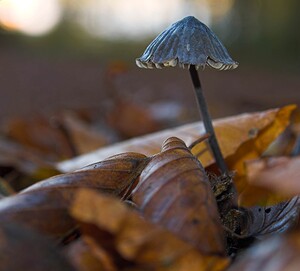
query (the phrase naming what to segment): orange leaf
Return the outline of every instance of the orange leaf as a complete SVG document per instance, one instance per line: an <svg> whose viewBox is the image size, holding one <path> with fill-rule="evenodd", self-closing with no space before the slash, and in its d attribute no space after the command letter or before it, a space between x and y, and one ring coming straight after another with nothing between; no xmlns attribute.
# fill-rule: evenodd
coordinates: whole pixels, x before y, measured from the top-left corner
<svg viewBox="0 0 300 271"><path fill-rule="evenodd" d="M213 122L223 155L226 157L235 154L241 145L247 142L254 141L260 134L259 144L265 149L269 143L273 141L277 136L289 122L291 112L295 109L294 105L281 108L255 113L250 113L216 120ZM180 138L188 145L189 145L203 135L205 132L202 122L196 122L178 127L158 132L135 138L102 148L96 151L58 164L58 167L64 172L73 170L115 154L130 151L142 153L149 156L160 152L161 144L168 138L173 136ZM193 152L197 157L200 152L199 158L204 167L209 165L214 161L208 150L206 141L193 148Z"/></svg>
<svg viewBox="0 0 300 271"><path fill-rule="evenodd" d="M187 242L193 245L201 251L207 253L220 255L225 254L225 239L223 229L220 222L217 204L208 179L204 170L198 159L194 157L182 141L177 138L169 138L163 145L161 153L153 157L142 173L138 184L133 193L133 201L137 204L145 218L153 222L166 228Z"/></svg>
<svg viewBox="0 0 300 271"><path fill-rule="evenodd" d="M218 270L224 270L228 262L226 258L215 256L209 254L201 253L192 246L177 238L170 232L155 225L153 225L141 218L138 213L130 209L120 201L114 198L102 195L94 191L86 189L82 189L76 194L76 199L71 209L71 214L82 223L86 224L95 225L96 229L87 232L91 238L95 238L99 242L108 242L108 238L118 252L123 258L134 263L141 270ZM111 234L104 240L97 239L100 231L105 231Z"/></svg>
<svg viewBox="0 0 300 271"><path fill-rule="evenodd" d="M81 271L115 271L117 270L113 265L110 258L112 258L102 249L101 249L99 245L94 245L92 239L87 237L83 240L82 238L72 243L66 247L65 252L66 255L76 268L76 270ZM86 243L89 242L89 245Z"/></svg>
<svg viewBox="0 0 300 271"><path fill-rule="evenodd" d="M300 174L299 170L300 166L300 157L275 157L271 158L268 158L250 161L246 164L247 176L247 182L251 185L264 189L275 194L287 197L295 196L300 194Z"/></svg>
<svg viewBox="0 0 300 271"><path fill-rule="evenodd" d="M268 111L257 116L252 121L252 126L249 127L249 131L255 130L260 120L267 123L262 129L257 130L257 135L253 138L251 138L238 147L238 149L230 156L226 160L227 163L230 169L236 172L234 180L237 188L240 195L239 200L241 205L250 205L254 202L248 202L247 199L252 198L251 201L256 199L248 196L246 191L247 185L246 176L245 161L259 158L267 148L286 128L290 123L290 118L293 111L295 110L296 106L292 105L284 107L280 109L272 110Z"/></svg>

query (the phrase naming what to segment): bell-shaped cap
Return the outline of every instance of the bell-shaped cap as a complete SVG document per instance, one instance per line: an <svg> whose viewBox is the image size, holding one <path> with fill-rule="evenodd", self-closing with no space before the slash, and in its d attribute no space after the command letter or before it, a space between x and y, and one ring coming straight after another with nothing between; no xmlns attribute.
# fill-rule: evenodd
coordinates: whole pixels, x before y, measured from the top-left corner
<svg viewBox="0 0 300 271"><path fill-rule="evenodd" d="M144 68L160 68L168 66L174 67L178 64L179 66L184 68L194 64L196 68L203 67L203 68L207 65L219 70L227 70L236 68L239 64L232 60L226 49L214 33L204 24L191 15L173 24L156 37L149 45L141 57L136 60L137 66Z"/></svg>

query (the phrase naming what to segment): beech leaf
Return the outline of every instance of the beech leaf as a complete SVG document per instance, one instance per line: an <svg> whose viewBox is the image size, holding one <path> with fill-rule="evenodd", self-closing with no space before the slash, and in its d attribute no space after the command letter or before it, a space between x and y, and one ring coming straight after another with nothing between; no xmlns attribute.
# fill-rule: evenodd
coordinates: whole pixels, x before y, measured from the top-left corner
<svg viewBox="0 0 300 271"><path fill-rule="evenodd" d="M274 271L295 270L299 270L300 263L300 259L299 255L300 251L300 237L299 232L295 232L288 235L282 235L274 236L268 239L258 243L254 245L238 258L234 263L227 271L247 271L260 270L265 271L270 270Z"/></svg>
<svg viewBox="0 0 300 271"><path fill-rule="evenodd" d="M224 157L236 156L229 160L231 169L235 169L235 164L242 159L254 156L249 154L249 147L259 147L259 154L268 147L268 146L284 129L289 123L291 114L295 108L294 104L282 108L278 108L256 113L247 113L236 116L218 119L213 122L216 134ZM161 145L168 137L176 137L181 138L188 146L206 133L202 122L189 123L175 128L164 130L111 145L92 152L58 164L57 166L61 171L66 172L74 170L116 154L126 152L138 152L150 156L160 152ZM193 152L199 159L205 168L213 163L213 159L210 153L206 141L193 148ZM251 141L240 150L239 146ZM259 141L255 140L259 135ZM242 155L246 150L246 153L243 157Z"/></svg>
<svg viewBox="0 0 300 271"><path fill-rule="evenodd" d="M43 153L45 157L56 160L57 161L63 159L69 158L74 156L74 154L71 146L67 139L60 129L53 126L49 120L41 116L33 118L19 118L11 119L6 128L8 137L28 148Z"/></svg>
<svg viewBox="0 0 300 271"><path fill-rule="evenodd" d="M92 238L94 238L100 243L110 241L121 256L135 265L132 269L147 270L224 270L228 263L226 258L210 254L201 253L189 244L178 238L168 231L141 218L137 212L130 209L124 204L115 198L108 196L86 189L80 189L76 195L75 201L71 208L71 215L83 224L83 232ZM103 239L97 238L102 230L109 233L109 236ZM94 229L85 231L87 225L94 225Z"/></svg>
<svg viewBox="0 0 300 271"><path fill-rule="evenodd" d="M246 165L247 177L247 181L249 185L253 185L259 188L263 188L269 191L282 196L289 196L287 197L295 196L300 194L300 174L299 170L300 166L300 157L273 157L271 158L266 158L257 160L249 161Z"/></svg>
<svg viewBox="0 0 300 271"><path fill-rule="evenodd" d="M1 223L15 223L25 225L38 231L44 234L50 235L57 238L61 238L68 232L73 229L76 225L73 219L68 215L67 209L70 204L74 190L72 189L65 189L62 191L58 189L47 190L41 192L41 190L18 194L1 199L0 204L0 219Z"/></svg>
<svg viewBox="0 0 300 271"><path fill-rule="evenodd" d="M76 266L76 270L81 271L117 271L116 267L112 264L111 256L98 245L94 245L94 241L90 238L86 237L85 238L81 238L73 242L66 247L64 252L67 257L74 266Z"/></svg>
<svg viewBox="0 0 300 271"><path fill-rule="evenodd" d="M254 237L261 239L277 233L282 233L294 228L297 223L298 223L300 207L300 197L297 196L292 199L288 201L284 202L271 206L263 207L257 206L247 209L248 213L248 227L247 232L245 232L246 235Z"/></svg>
<svg viewBox="0 0 300 271"><path fill-rule="evenodd" d="M256 136L251 138L247 141L240 145L233 155L229 156L226 160L228 167L236 173L234 178L235 184L239 193L239 204L246 206L258 204L260 199L261 198L252 196L247 193L247 188L249 184L247 182L247 174L245 166L245 162L260 157L267 148L286 128L290 123L290 118L293 111L295 110L296 106L290 105L277 110L273 110L267 111L264 115L263 113L253 121L253 125L251 129L256 129L256 123L261 119L268 124L256 132ZM248 201L249 198L251 202Z"/></svg>
<svg viewBox="0 0 300 271"><path fill-rule="evenodd" d="M73 199L76 190L83 187L87 187L99 190L105 193L109 193L120 196L128 190L135 181L148 160L144 155L132 153L122 154L117 156L89 166L79 171L66 174L62 174L40 182L30 187L18 194L4 198L0 202L0 220L2 223L11 221L27 225L48 235L58 238L62 237L76 226L75 221L69 216L68 209Z"/></svg>
<svg viewBox="0 0 300 271"><path fill-rule="evenodd" d="M220 222L217 204L208 179L204 170L198 159L190 153L184 142L177 138L170 138L162 145L162 152L153 157L141 174L139 182L133 193L133 200L137 205L145 218L153 222L166 228L187 242L193 245L201 251L206 253L225 254L225 239L223 229Z"/></svg>
<svg viewBox="0 0 300 271"><path fill-rule="evenodd" d="M55 189L68 187L69 188L80 188L85 187L99 189L103 192L112 193L116 195L119 195L127 189L137 178L149 160L146 156L136 153L123 153L106 159L97 163L92 164L74 172L58 175L35 184L22 191L27 192L34 190L47 189Z"/></svg>

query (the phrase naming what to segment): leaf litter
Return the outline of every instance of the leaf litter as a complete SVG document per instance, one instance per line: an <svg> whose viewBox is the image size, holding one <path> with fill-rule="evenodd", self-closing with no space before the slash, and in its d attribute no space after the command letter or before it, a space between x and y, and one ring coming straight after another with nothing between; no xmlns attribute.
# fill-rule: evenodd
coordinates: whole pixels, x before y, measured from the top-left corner
<svg viewBox="0 0 300 271"><path fill-rule="evenodd" d="M295 109L294 105L281 108L223 119L216 122L216 132L228 166L233 173L228 176L220 176L208 151L205 141L195 144L190 150L187 146L200 137L198 124L175 129L136 139L122 145L107 147L104 153L119 154L71 172L62 174L40 181L35 184L28 183L27 188L15 193L8 187L0 200L0 218L3 225L19 225L21 233L30 238L30 234L26 229L44 237L55 252L50 258L58 265L66 264L70 270L88 271L93 270L225 270L251 270L256 269L265 270L274 265L275 257L281 269L300 266L297 259L299 232L298 226L299 212L299 202L297 180L297 157L263 157L270 144L291 125L291 116ZM238 189L238 199L233 198L231 193L234 182ZM5 245L14 250L14 241L8 239ZM22 165L22 159L17 163L7 163L11 168ZM40 247L41 253L48 254L48 247ZM1 181L8 185L12 183L8 177ZM34 263L28 262L28 269L34 270ZM44 262L35 262L42 267ZM31 165L36 165L34 157ZM70 159L69 164L77 163ZM27 241L20 239L26 245Z"/></svg>

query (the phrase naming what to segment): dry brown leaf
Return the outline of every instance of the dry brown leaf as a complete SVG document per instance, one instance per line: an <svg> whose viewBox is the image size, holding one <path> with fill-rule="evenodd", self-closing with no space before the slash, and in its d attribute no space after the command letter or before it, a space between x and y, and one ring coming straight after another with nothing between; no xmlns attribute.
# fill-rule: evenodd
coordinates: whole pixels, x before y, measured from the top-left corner
<svg viewBox="0 0 300 271"><path fill-rule="evenodd" d="M157 224L166 228L182 239L191 244L201 251L208 254L216 254L220 255L225 254L225 238L219 215L216 201L207 176L202 166L197 158L191 154L189 150L183 142L177 138L170 138L163 144L161 153L153 157L142 173L138 184L133 193L133 200L137 205L145 218Z"/></svg>
<svg viewBox="0 0 300 271"><path fill-rule="evenodd" d="M62 237L76 226L76 224L73 219L69 216L67 210L72 200L74 192L74 189L64 189L63 192L57 189L47 191L37 190L30 193L18 194L1 199L0 204L0 219L1 223L15 223L27 226L45 234L58 238Z"/></svg>
<svg viewBox="0 0 300 271"><path fill-rule="evenodd" d="M7 126L7 134L10 138L24 146L40 152L44 154L44 156L55 161L59 160L73 157L74 155L72 147L65 136L62 131L53 126L50 121L45 118L40 116L35 118L29 119L25 119L19 118L11 119Z"/></svg>
<svg viewBox="0 0 300 271"><path fill-rule="evenodd" d="M112 158L89 166L79 171L71 173L59 175L36 184L30 187L18 194L5 198L0 201L0 221L11 221L27 225L53 237L62 237L77 225L68 213L68 209L73 199L74 194L76 190L83 187L87 187L120 196L135 181L149 159L144 156L139 154L129 153L116 156Z"/></svg>
<svg viewBox="0 0 300 271"><path fill-rule="evenodd" d="M4 179L0 177L0 200L2 197L6 197L12 195L16 193L9 183L10 182L8 182Z"/></svg>
<svg viewBox="0 0 300 271"><path fill-rule="evenodd" d="M106 145L107 145L108 141L101 133L92 128L90 124L86 123L73 112L64 112L58 116L56 122L63 130L68 139L71 143L76 154L76 155L80 155L97 149Z"/></svg>
<svg viewBox="0 0 300 271"><path fill-rule="evenodd" d="M125 153L123 154L117 155L97 163L89 165L77 171L56 176L37 183L29 187L22 192L29 192L34 190L57 189L71 188L73 189L85 187L102 190L100 191L110 193L117 195L119 195L127 189L138 177L141 172L148 162L148 158L141 154L135 153Z"/></svg>
<svg viewBox="0 0 300 271"><path fill-rule="evenodd" d="M236 152L239 152L241 147L245 153L252 151L260 155L279 134L286 128L290 121L290 116L297 106L291 105L282 108L274 109L256 113L239 115L231 118L220 120L219 124L216 123L215 128L217 137L224 157L229 157L229 166L232 170L236 170L236 168L232 167L230 163L232 163L231 156L236 156ZM207 151L203 153L203 142L193 149L194 154L200 153L202 154L198 157L205 166L210 164L211 161L209 157L211 157ZM210 161L209 163L204 162L206 161Z"/></svg>
<svg viewBox="0 0 300 271"><path fill-rule="evenodd" d="M273 192L282 196L289 196L287 197L295 196L300 194L300 157L274 157L272 158L267 158L256 160L251 161L246 164L247 178L247 182L251 185L264 188L269 191Z"/></svg>
<svg viewBox="0 0 300 271"><path fill-rule="evenodd" d="M42 157L41 153L31 150L13 142L5 139L0 139L0 175L7 180L14 190L19 191L32 184L43 179L48 178L55 175L60 173L54 166L52 163L46 162L40 157Z"/></svg>
<svg viewBox="0 0 300 271"><path fill-rule="evenodd" d="M158 122L155 121L148 110L141 106L132 102L126 101L123 99L115 99L114 105L115 105L114 109L110 112L107 118L109 123L114 129L116 131L124 138L129 138L138 136L153 132L158 130L161 128Z"/></svg>
<svg viewBox="0 0 300 271"><path fill-rule="evenodd" d="M260 118L256 118L256 120L253 120L252 127L249 131L257 128L256 123L261 119L268 124L261 129L257 130L257 133L255 137L251 138L238 147L234 154L228 157L227 157L226 161L229 169L235 171L236 174L234 180L239 193L239 201L241 205L250 205L257 204L260 199L251 193L251 195L247 192L248 184L246 179L246 175L245 162L260 157L267 148L286 128L290 123L290 117L297 106L291 105L276 110L268 111L267 114L261 114ZM250 198L251 202L248 201ZM264 201L267 203L267 200Z"/></svg>
<svg viewBox="0 0 300 271"><path fill-rule="evenodd" d="M58 161L64 159L73 157L101 147L107 144L107 140L101 133L97 131L80 116L79 112L70 111L66 111L57 114L53 117L48 119L42 116L38 116L34 118L15 118L10 120L7 125L6 134L9 138L23 146L25 148L39 152L45 160Z"/></svg>
<svg viewBox="0 0 300 271"><path fill-rule="evenodd" d="M49 239L29 229L16 224L6 224L1 221L0 230L0 254L1 270L10 271L30 270L31 271L50 271L54 270L59 271L75 271L75 270L63 255L61 255L57 248Z"/></svg>
<svg viewBox="0 0 300 271"><path fill-rule="evenodd" d="M300 201L300 197L298 196L291 199L291 200L274 205L265 207L255 206L247 209L248 217L247 229L244 231L244 235L255 237L259 239L262 239L275 234L286 232L294 228L297 224L299 219Z"/></svg>
<svg viewBox="0 0 300 271"><path fill-rule="evenodd" d="M105 231L109 233L111 245L113 244L118 253L126 260L134 263L136 267L142 270L191 270L224 270L229 261L225 258L207 254L201 253L192 246L177 238L170 232L155 225L151 224L140 217L138 213L128 208L125 204L114 198L102 195L94 191L86 189L82 189L76 194L76 199L71 209L71 214L78 220L85 225L94 225L94 229L86 232L91 238L95 238L98 242L109 242L108 238L103 239L99 239L99 232Z"/></svg>
<svg viewBox="0 0 300 271"><path fill-rule="evenodd" d="M225 157L231 156L235 154L234 159L229 159L230 167L234 169L237 162L252 156L247 151L247 155L242 156L249 146L261 149L265 149L286 126L289 122L291 113L296 107L292 105L284 107L255 113L249 113L231 117L215 120L213 124L223 153ZM132 139L126 141L102 148L94 152L58 164L58 167L64 172L80 168L85 165L98 161L115 154L130 151L142 153L149 156L160 152L161 145L168 137L180 137L188 146L206 132L205 131L202 122L197 122L143 136ZM192 150L195 155L199 155L199 159L205 168L213 162L212 157L208 151L206 143L204 141ZM246 145L241 149L242 153L239 152L241 145ZM255 140L259 137L258 141Z"/></svg>
<svg viewBox="0 0 300 271"><path fill-rule="evenodd" d="M294 271L299 270L300 263L300 259L299 255L300 251L300 237L299 232L295 232L288 235L280 235L272 237L257 244L247 250L245 254L241 255L235 262L227 271L251 271L255 270L266 271Z"/></svg>
<svg viewBox="0 0 300 271"><path fill-rule="evenodd" d="M84 241L83 238L77 240L69 245L64 251L70 262L75 266L77 271L114 271L118 270L113 266L113 264L111 260L111 256L98 245L93 245L93 240L87 237L86 236ZM88 241L90 241L88 246L87 243Z"/></svg>

